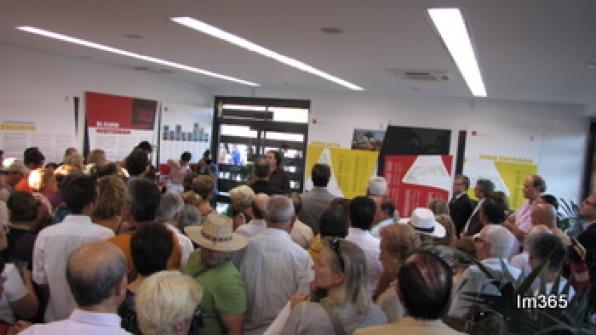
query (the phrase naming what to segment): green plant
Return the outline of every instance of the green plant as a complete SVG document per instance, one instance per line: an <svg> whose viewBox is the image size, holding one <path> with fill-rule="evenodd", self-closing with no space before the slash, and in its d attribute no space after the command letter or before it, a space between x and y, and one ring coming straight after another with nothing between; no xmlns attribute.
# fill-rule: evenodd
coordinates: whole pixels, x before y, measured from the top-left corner
<svg viewBox="0 0 596 335"><path fill-rule="evenodd" d="M572 236L577 237L581 231L582 220L579 216L579 206L574 201L561 198L558 199L559 207L557 213L557 219L559 228L564 232Z"/></svg>
<svg viewBox="0 0 596 335"><path fill-rule="evenodd" d="M516 278L511 274L503 260L501 261L502 271L498 272L487 267L478 260L459 250L444 246L434 246L422 247L427 251L443 254L449 253L455 255L465 263L477 266L487 276L487 285L494 285L499 294L487 294L472 292L463 292L465 299L501 316L511 334L596 334L596 327L590 324L587 319L588 307L588 295L577 293L567 303L566 308L520 308L520 302L524 298L532 298L538 294L542 294L558 296L564 294L568 296L570 289L570 282L566 283L561 290L561 284L558 279L549 291L539 277L541 272L548 264L549 257L542 261L538 267L531 272L528 276ZM538 292L534 290L535 282L541 282Z"/></svg>

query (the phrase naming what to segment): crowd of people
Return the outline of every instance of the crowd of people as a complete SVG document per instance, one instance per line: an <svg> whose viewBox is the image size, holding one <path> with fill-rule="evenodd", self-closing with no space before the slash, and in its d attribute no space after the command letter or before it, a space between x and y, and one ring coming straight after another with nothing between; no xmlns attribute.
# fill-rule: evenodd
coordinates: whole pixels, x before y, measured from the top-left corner
<svg viewBox="0 0 596 335"><path fill-rule="evenodd" d="M192 156L185 151L178 161L169 159L165 170L151 166L151 145L142 142L121 162L110 162L102 150L93 150L85 160L74 148L67 149L61 164L46 163L43 153L36 147L26 149L21 157L1 158L0 179L0 334L297 334L408 334L507 333L508 323L496 314L487 319L476 317L485 311L469 294L501 294L484 269L461 260L461 252L475 258L486 268L514 279L527 277L534 269L544 266L531 288L532 293L558 285L569 298L587 295L591 309L586 318L594 315L596 299L596 193L583 200L578 212L583 223L576 231L563 231L557 221L557 198L546 193L546 181L538 175L529 176L523 185L524 205L511 212L505 194L496 190L490 179L477 179L473 199L469 197L470 180L464 175L455 176L451 201L432 199L425 208L416 208L409 218L402 218L387 190L387 181L379 176L369 179L367 193L350 199L335 197L327 188L332 172L327 164L315 164L311 171L313 188L304 194L292 193L282 163L282 155L274 150L254 160L250 182L229 190L230 208L224 213L217 213L217 168L207 151L197 164L191 164ZM168 178L160 178L158 172L167 173Z"/></svg>

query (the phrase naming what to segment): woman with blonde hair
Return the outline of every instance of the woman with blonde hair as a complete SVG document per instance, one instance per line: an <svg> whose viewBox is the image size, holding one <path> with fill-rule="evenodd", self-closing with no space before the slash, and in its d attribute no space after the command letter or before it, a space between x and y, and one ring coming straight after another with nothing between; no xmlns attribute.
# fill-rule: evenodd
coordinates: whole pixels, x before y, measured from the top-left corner
<svg viewBox="0 0 596 335"><path fill-rule="evenodd" d="M135 306L140 330L145 335L185 335L202 325L202 313L199 306L203 293L202 287L193 279L176 271L161 271L152 275L145 280L139 289L135 298Z"/></svg>
<svg viewBox="0 0 596 335"><path fill-rule="evenodd" d="M398 298L395 290L397 283L397 274L401 266L407 257L415 250L421 246L421 241L418 233L409 225L396 224L388 226L381 230L381 238L380 249L381 247L380 259L383 266L383 273L382 278L391 278L384 286L381 282L376 292L381 292L374 302L381 307L389 322L397 321L405 315L405 311Z"/></svg>
<svg viewBox="0 0 596 335"><path fill-rule="evenodd" d="M255 194L251 187L246 185L242 185L229 190L230 197L233 216L234 230L240 226L250 221L253 217L252 208L252 204L255 198Z"/></svg>
<svg viewBox="0 0 596 335"><path fill-rule="evenodd" d="M98 195L95 209L92 215L92 221L97 224L101 225L110 229L116 234L126 229L128 225L123 221L122 212L124 204L126 190L126 186L120 177L114 175L110 175L99 178L98 185Z"/></svg>
<svg viewBox="0 0 596 335"><path fill-rule="evenodd" d="M341 238L324 238L320 256L314 266L315 277L314 284L324 297L317 302L313 301L305 301L309 298L302 294L295 295L292 299L292 310L283 330L282 334L352 334L355 329L375 325L385 324L387 320L381 309L373 303L369 295L366 259L363 251L356 244Z"/></svg>

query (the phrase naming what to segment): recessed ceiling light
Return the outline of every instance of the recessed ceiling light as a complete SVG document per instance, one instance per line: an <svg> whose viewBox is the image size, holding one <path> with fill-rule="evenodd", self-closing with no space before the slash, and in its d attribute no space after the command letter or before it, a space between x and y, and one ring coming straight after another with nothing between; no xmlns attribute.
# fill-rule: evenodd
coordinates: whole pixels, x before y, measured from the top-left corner
<svg viewBox="0 0 596 335"><path fill-rule="evenodd" d="M350 89L360 91L364 88L322 71L314 67L296 59L283 55L275 51L266 48L241 37L225 31L191 17L173 17L169 18L174 22L187 27L209 35L216 38L226 41L235 45L275 60L279 62L317 76L323 78Z"/></svg>
<svg viewBox="0 0 596 335"><path fill-rule="evenodd" d="M143 55L109 46L81 39L67 35L61 34L38 28L29 26L20 26L16 29L23 31L46 37L63 41L116 54L133 58L170 67L204 75L220 79L234 82L250 86L259 86L259 84L233 77L194 67L166 60L154 57Z"/></svg>
<svg viewBox="0 0 596 335"><path fill-rule="evenodd" d="M344 31L342 29L334 27L321 27L320 29L323 33L330 34L340 34Z"/></svg>
<svg viewBox="0 0 596 335"><path fill-rule="evenodd" d="M432 8L428 10L430 17L457 66L472 94L477 97L486 97L487 93L483 81L482 77L472 45L461 11L457 8Z"/></svg>
<svg viewBox="0 0 596 335"><path fill-rule="evenodd" d="M124 34L123 36L130 39L143 39L143 36L142 36L138 34L130 33L126 33L128 34Z"/></svg>

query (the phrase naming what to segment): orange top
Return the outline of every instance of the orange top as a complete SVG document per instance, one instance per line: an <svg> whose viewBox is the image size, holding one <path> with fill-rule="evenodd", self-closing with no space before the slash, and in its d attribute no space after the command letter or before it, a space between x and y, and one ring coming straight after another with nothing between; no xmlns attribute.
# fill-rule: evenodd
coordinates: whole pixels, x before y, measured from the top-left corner
<svg viewBox="0 0 596 335"><path fill-rule="evenodd" d="M136 277L136 272L133 265L131 249L131 239L134 234L134 231L129 231L118 234L114 237L110 238L108 241L112 243L122 250L125 256L129 273L134 272ZM167 270L179 270L181 263L181 257L182 253L176 234L171 231L173 240L173 248L172 253L168 262Z"/></svg>
<svg viewBox="0 0 596 335"><path fill-rule="evenodd" d="M29 186L28 179L28 175L25 175L15 186L15 190L18 191L29 192L33 192L33 191Z"/></svg>

